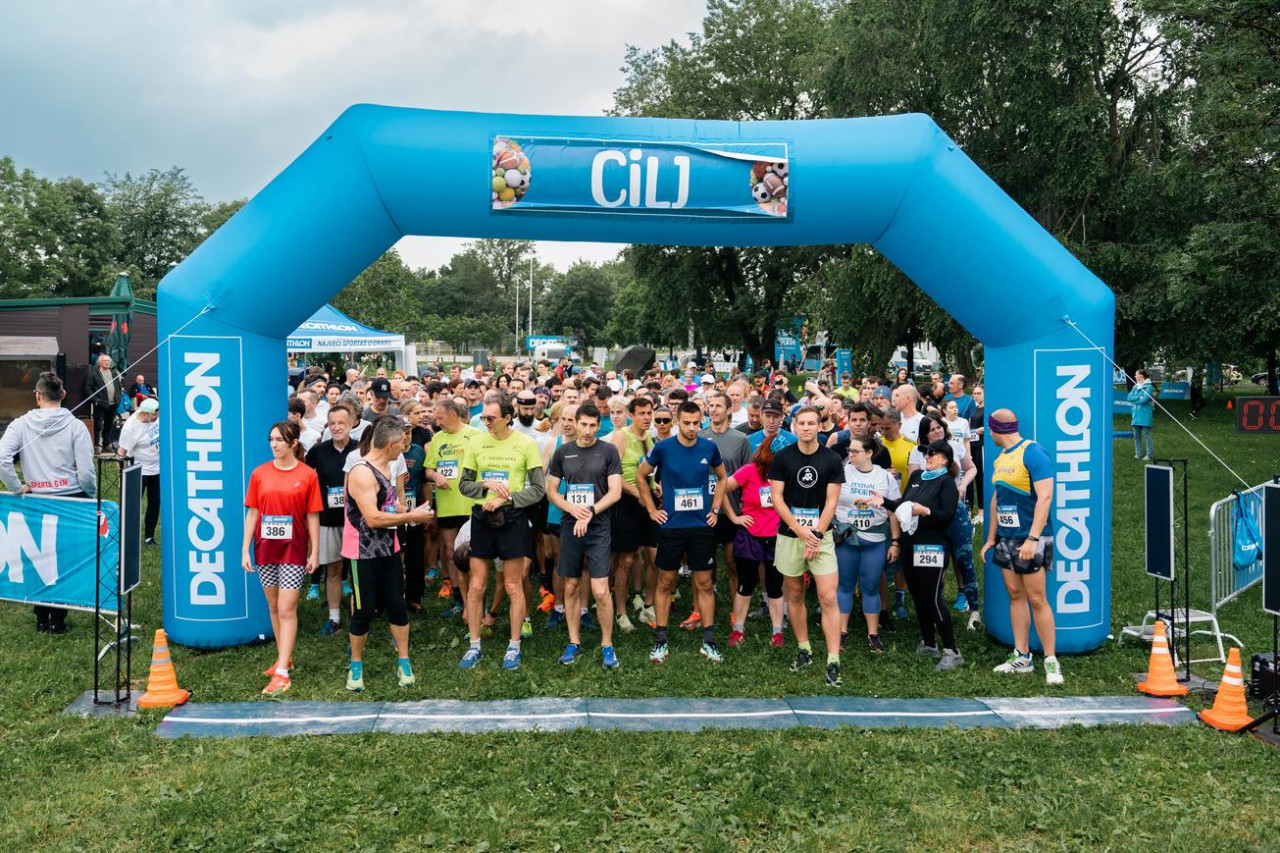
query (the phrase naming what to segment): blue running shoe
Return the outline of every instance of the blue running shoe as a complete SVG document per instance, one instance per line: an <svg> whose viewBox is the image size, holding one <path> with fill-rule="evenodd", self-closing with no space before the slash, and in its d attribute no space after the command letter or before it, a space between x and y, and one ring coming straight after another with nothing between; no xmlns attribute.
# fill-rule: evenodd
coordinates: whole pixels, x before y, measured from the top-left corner
<svg viewBox="0 0 1280 853"><path fill-rule="evenodd" d="M962 592L958 594L953 606L953 609L959 612L967 612L969 609L968 600Z"/></svg>
<svg viewBox="0 0 1280 853"><path fill-rule="evenodd" d="M345 596L350 596L352 593L352 588L349 581L344 580L342 584L342 594Z"/></svg>
<svg viewBox="0 0 1280 853"><path fill-rule="evenodd" d="M309 585L306 597L306 600L311 601L320 599L320 590L319 585L314 583Z"/></svg>
<svg viewBox="0 0 1280 853"><path fill-rule="evenodd" d="M581 628L587 630L595 630L597 626L596 625L588 612L583 612L581 616Z"/></svg>
<svg viewBox="0 0 1280 853"><path fill-rule="evenodd" d="M481 649L477 647L471 647L464 655L459 664L459 668L468 670L474 668L481 658Z"/></svg>
<svg viewBox="0 0 1280 853"><path fill-rule="evenodd" d="M463 609L461 605L455 604L440 612L441 618L448 619L455 616L459 616L463 613Z"/></svg>
<svg viewBox="0 0 1280 853"><path fill-rule="evenodd" d="M431 568L433 569L428 570L425 577L427 581L432 582L436 581L440 578L440 574L435 568Z"/></svg>
<svg viewBox="0 0 1280 853"><path fill-rule="evenodd" d="M546 628L557 628L563 624L565 617L564 612L559 610L553 610L549 616L546 623Z"/></svg>
<svg viewBox="0 0 1280 853"><path fill-rule="evenodd" d="M896 603L893 607L893 616L897 619L904 620L909 618L909 613L904 603Z"/></svg>
<svg viewBox="0 0 1280 853"><path fill-rule="evenodd" d="M580 646L574 643L569 643L566 648L563 654L558 658L558 662L562 665L569 666L574 664L580 655L581 651Z"/></svg>
<svg viewBox="0 0 1280 853"><path fill-rule="evenodd" d="M607 646L602 648L602 665L604 669L616 669L619 665L615 650L612 646Z"/></svg>
<svg viewBox="0 0 1280 853"><path fill-rule="evenodd" d="M514 670L519 668L522 660L521 652L514 649L508 648L502 662L502 668L505 670Z"/></svg>

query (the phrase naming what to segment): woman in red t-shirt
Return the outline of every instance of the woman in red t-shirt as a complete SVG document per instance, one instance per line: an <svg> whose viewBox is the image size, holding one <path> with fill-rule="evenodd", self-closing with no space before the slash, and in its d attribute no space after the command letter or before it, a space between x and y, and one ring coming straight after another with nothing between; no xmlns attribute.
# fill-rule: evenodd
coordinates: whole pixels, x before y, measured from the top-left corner
<svg viewBox="0 0 1280 853"><path fill-rule="evenodd" d="M245 572L257 572L268 604L278 652L276 663L263 673L271 678L263 693L275 697L289 689L291 657L297 634L297 604L304 577L316 571L318 564L319 516L322 506L318 478L314 470L301 462L304 453L298 425L288 420L272 425L269 438L273 459L255 468L251 475L245 500L246 514L242 561Z"/></svg>

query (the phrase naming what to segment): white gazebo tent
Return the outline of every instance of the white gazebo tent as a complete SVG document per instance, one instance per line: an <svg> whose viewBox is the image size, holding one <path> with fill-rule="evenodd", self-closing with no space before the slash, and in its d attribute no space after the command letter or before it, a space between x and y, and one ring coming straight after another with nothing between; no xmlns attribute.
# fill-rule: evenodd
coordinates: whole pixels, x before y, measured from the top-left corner
<svg viewBox="0 0 1280 853"><path fill-rule="evenodd" d="M287 337L287 349L288 353L369 352L393 352L398 362L405 357L405 340L404 335L378 330L358 322L326 303Z"/></svg>

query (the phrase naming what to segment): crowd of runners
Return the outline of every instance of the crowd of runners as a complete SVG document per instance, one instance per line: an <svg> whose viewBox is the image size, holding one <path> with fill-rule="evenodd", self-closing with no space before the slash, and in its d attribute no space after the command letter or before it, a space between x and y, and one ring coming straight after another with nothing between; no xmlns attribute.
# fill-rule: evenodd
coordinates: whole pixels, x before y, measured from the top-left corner
<svg viewBox="0 0 1280 853"><path fill-rule="evenodd" d="M568 635L559 663L570 667L585 657L584 630L599 635L599 665L618 668L630 634L654 665L667 661L672 627L701 632L701 656L718 664L762 625L758 640L784 650L789 632L795 645L792 671L816 668L830 688L842 685L841 653L855 642L883 655L883 633L914 614L920 640L915 650L945 672L964 665L956 622L973 631L981 622L973 540L975 523L987 522L983 558L990 550L1009 594L1015 649L996 672L1033 673L1028 634L1033 620L1043 648L1046 682L1062 683L1044 577L1052 565L1052 466L1044 448L1020 436L1014 411L985 412L983 390L957 374L916 385L902 370L894 378L821 375L799 387L772 370L729 377L696 368L620 372L562 362L515 363L496 373L481 367L429 368L422 377L311 369L290 392L286 416L267 435L273 457L250 477L242 563L263 586L276 636L277 660L266 670L268 696L288 691L300 599L326 599L319 635L349 635L347 690L364 689L364 644L373 620L386 617L397 652L399 685L415 683L409 652L410 617L430 606L428 591L444 600L441 616L467 629L459 667L483 666L492 636L501 668L517 669L536 626ZM982 482L982 439L987 432L999 452L990 482ZM814 650L808 614L818 609L823 656ZM680 585L688 585L690 610L675 612ZM957 598L943 599L948 570L955 572Z"/></svg>

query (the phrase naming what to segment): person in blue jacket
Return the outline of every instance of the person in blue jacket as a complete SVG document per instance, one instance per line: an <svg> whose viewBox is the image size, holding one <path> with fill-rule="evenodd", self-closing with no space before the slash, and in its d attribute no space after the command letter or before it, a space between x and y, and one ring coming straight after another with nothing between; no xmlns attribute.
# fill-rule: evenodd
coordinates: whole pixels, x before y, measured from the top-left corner
<svg viewBox="0 0 1280 853"><path fill-rule="evenodd" d="M1152 459L1154 454L1152 432L1153 415L1156 392L1147 371L1139 368L1135 373L1135 384L1127 398L1132 405L1131 416L1135 452L1135 459ZM1145 439L1145 454L1143 451Z"/></svg>

